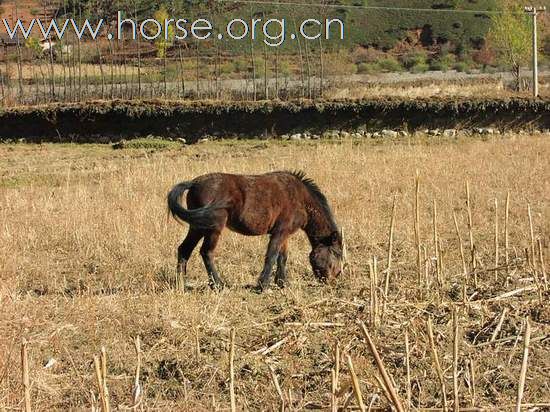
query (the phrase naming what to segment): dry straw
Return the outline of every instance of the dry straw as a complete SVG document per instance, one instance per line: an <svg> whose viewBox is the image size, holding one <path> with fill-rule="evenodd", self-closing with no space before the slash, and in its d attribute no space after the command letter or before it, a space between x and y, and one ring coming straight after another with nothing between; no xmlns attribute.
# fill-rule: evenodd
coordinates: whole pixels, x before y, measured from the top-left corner
<svg viewBox="0 0 550 412"><path fill-rule="evenodd" d="M535 248L535 243L534 232L532 214L531 207L528 203L527 207L529 223L530 235L530 260L534 271L536 271L536 266L535 255L536 257Z"/></svg>
<svg viewBox="0 0 550 412"><path fill-rule="evenodd" d="M506 316L507 310L507 308L504 308L502 312L496 327L490 339L490 342L494 342L498 336L499 333L502 327Z"/></svg>
<svg viewBox="0 0 550 412"><path fill-rule="evenodd" d="M460 410L459 399L458 370L459 343L460 341L459 336L458 313L457 307L453 307L452 313L453 327L453 393L454 399L453 408L455 412L457 412Z"/></svg>
<svg viewBox="0 0 550 412"><path fill-rule="evenodd" d="M280 401L280 410L284 412L285 406L285 401L283 392L281 387L276 373L272 365L268 363L267 364L273 384L279 397Z"/></svg>
<svg viewBox="0 0 550 412"><path fill-rule="evenodd" d="M527 318L525 322L524 346L523 357L518 387L517 400L515 410L516 412L520 412L521 410L522 401L524 392L526 376L527 372L530 340L531 330L529 319Z"/></svg>
<svg viewBox="0 0 550 412"><path fill-rule="evenodd" d="M453 217L456 234L457 236L460 253L463 271L463 276L464 274L465 280L468 273L465 257L463 243L460 233L458 224L455 212L453 212Z"/></svg>
<svg viewBox="0 0 550 412"><path fill-rule="evenodd" d="M230 393L231 411L236 412L236 402L235 391L234 372L234 368L235 346L235 328L231 328L230 335L229 361L230 389Z"/></svg>
<svg viewBox="0 0 550 412"><path fill-rule="evenodd" d="M333 359L334 364L333 368L331 372L331 408L332 412L338 412L338 389L339 385L340 363L340 343L337 341L334 348L334 361Z"/></svg>
<svg viewBox="0 0 550 412"><path fill-rule="evenodd" d="M394 195L392 207L392 211L388 239L388 247L387 264L385 280L384 289L384 302L382 312L382 317L385 315L389 292L389 287L392 265L393 246L394 228L395 221L396 203L396 196Z"/></svg>
<svg viewBox="0 0 550 412"><path fill-rule="evenodd" d="M133 404L132 408L136 407L140 404L142 397L142 392L140 384L141 359L141 345L140 338L138 335L134 340L134 346L136 354L137 361L136 365L136 369L134 379L134 384L132 392L132 400Z"/></svg>
<svg viewBox="0 0 550 412"><path fill-rule="evenodd" d="M539 264L541 269L541 272L542 280L544 284L544 288L547 292L548 290L548 283L545 264L544 259L543 253L542 244L540 239L537 239Z"/></svg>
<svg viewBox="0 0 550 412"><path fill-rule="evenodd" d="M498 200L496 197L494 200L495 215L495 219L494 226L495 224L494 237L494 252L495 258L494 262L495 268L498 268L499 264L499 235L498 214Z"/></svg>
<svg viewBox="0 0 550 412"><path fill-rule="evenodd" d="M474 276L474 286L477 290L478 286L478 282L476 270L476 260L475 247L473 233L473 228L472 213L470 193L470 186L468 181L466 181L466 195L467 209L468 223L469 241L471 260L471 266Z"/></svg>
<svg viewBox="0 0 550 412"><path fill-rule="evenodd" d="M437 204L435 198L433 201L433 235L434 251L434 255L436 259L436 278L438 285L442 285L441 272L441 266L440 247L439 236L437 222Z"/></svg>
<svg viewBox="0 0 550 412"><path fill-rule="evenodd" d="M509 221L510 199L510 193L508 190L506 198L505 211L505 262L508 267L509 264Z"/></svg>
<svg viewBox="0 0 550 412"><path fill-rule="evenodd" d="M93 357L96 377L98 388L99 396L103 412L110 412L110 405L108 392L107 388L106 377L106 356L104 348L102 348L100 357L96 355Z"/></svg>
<svg viewBox="0 0 550 412"><path fill-rule="evenodd" d="M439 381L443 400L443 410L446 411L447 409L447 402L445 380L444 375L441 367L434 339L432 321L430 317L427 322L427 327L429 342L431 350L432 356Z"/></svg>
<svg viewBox="0 0 550 412"><path fill-rule="evenodd" d="M420 225L419 199L420 185L420 177L419 172L417 169L415 180L415 204L414 202L415 217L414 224L415 240L417 252L417 267L418 281L421 282L422 278L422 265L421 248Z"/></svg>
<svg viewBox="0 0 550 412"><path fill-rule="evenodd" d="M371 285L371 321L372 325L376 327L378 323L379 310L378 293L378 279L377 260L375 256L373 256L371 262L369 262L369 266Z"/></svg>
<svg viewBox="0 0 550 412"><path fill-rule="evenodd" d="M27 350L28 343L26 339L23 338L21 348L21 358L22 380L24 396L24 412L30 412L31 410L30 382L29 372L28 349Z"/></svg>
<svg viewBox="0 0 550 412"><path fill-rule="evenodd" d="M406 385L407 404L409 411L412 407L412 387L411 382L410 359L410 354L409 335L407 330L405 333L405 358L406 376L406 380L407 384Z"/></svg>
<svg viewBox="0 0 550 412"><path fill-rule="evenodd" d="M366 408L364 403L362 394L357 376L354 367L351 357L346 354L348 367L351 377L354 394L359 408L361 412L366 412Z"/></svg>
<svg viewBox="0 0 550 412"><path fill-rule="evenodd" d="M398 412L403 412L404 409L395 389L392 380L387 372L374 343L364 323L360 322L361 329L363 334L366 339L369 349L374 359L383 381L383 388L389 393L389 397L391 402Z"/></svg>

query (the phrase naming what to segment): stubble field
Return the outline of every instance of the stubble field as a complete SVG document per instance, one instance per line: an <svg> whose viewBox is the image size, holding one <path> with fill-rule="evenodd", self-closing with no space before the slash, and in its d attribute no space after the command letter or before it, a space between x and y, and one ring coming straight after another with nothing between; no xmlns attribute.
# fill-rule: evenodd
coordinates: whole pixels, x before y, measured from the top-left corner
<svg viewBox="0 0 550 412"><path fill-rule="evenodd" d="M484 140L460 136L457 140L420 136L404 139L282 142L261 140L212 142L161 149L113 149L108 145L0 145L0 409L13 410L24 406L20 345L25 338L29 361L28 395L34 411L102 408L93 360L104 348L106 356L106 381L111 409L162 410L231 410L231 386L235 386L235 410L355 409L364 408L385 409L398 403L385 393L393 388L404 408L437 410L457 404L463 409L514 410L522 375L525 383L522 399L526 411L550 409L550 309L547 276L550 251L550 135L506 135ZM176 248L186 229L167 217L165 196L174 183L210 172L258 173L284 169L302 169L322 187L345 234L348 255L345 273L333 287L316 283L308 263L309 244L303 234L291 238L289 262L290 287L258 295L249 290L261 269L267 240L224 232L217 254L218 268L232 286L221 292L210 292L201 259L195 251L188 268L192 290L183 293L172 291ZM385 366L390 384L384 382L358 321L364 323ZM138 359L133 342L140 337L139 397L132 396ZM472 264L466 188L469 183L475 270ZM387 271L392 207L395 198L391 268ZM418 243L415 236L415 179L418 170ZM230 369L231 329L235 331L233 378ZM495 198L497 203L498 263L495 258ZM526 369L522 372L526 334L530 335ZM351 377L349 359L358 378L355 386ZM437 206L436 231L434 227L434 200ZM374 274L372 257L376 257L377 281ZM506 220L506 199L509 192L509 212ZM463 245L465 269L458 244ZM460 244L452 213L456 215Z"/></svg>

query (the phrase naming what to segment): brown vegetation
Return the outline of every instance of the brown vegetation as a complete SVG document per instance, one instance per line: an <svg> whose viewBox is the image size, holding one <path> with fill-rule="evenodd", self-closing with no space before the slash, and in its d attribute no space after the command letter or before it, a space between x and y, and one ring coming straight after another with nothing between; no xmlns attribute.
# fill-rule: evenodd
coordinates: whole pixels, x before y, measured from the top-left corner
<svg viewBox="0 0 550 412"><path fill-rule="evenodd" d="M443 407L513 409L517 402L550 406L548 373L550 356L547 268L550 239L550 142L545 135L527 136L505 135L489 141L417 137L406 140L362 140L283 142L236 141L212 142L164 150L140 149L113 150L105 145L1 145L0 154L0 408L21 408L28 397L34 410L81 408L123 409L137 403L137 410L295 410L309 408L371 408ZM243 286L254 282L262 264L265 240L226 233L219 249L219 269L233 287L218 293L209 290L199 256L192 256L189 269L194 291L175 293L170 284L176 266L175 249L185 229L166 218L165 195L173 183L212 171L254 173L280 169L304 169L324 190L345 233L347 252L346 272L334 288L317 284L309 270L307 239L302 234L291 239L289 263L291 287L257 296ZM21 340L26 339L29 386L21 376ZM498 238L499 268L495 268L495 220L494 199L498 199ZM418 170L418 203L415 211L415 176Z"/></svg>

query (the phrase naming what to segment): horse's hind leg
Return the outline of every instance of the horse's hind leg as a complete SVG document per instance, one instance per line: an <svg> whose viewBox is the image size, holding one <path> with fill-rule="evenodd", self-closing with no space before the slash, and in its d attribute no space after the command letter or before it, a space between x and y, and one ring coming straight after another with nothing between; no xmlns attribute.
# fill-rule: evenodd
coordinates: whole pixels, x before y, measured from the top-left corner
<svg viewBox="0 0 550 412"><path fill-rule="evenodd" d="M226 286L226 284L219 275L217 271L214 263L214 259L215 249L218 243L221 232L217 231L213 231L208 233L204 236L204 240L200 250L200 253L203 259L204 264L208 274L210 287L214 289L220 289Z"/></svg>
<svg viewBox="0 0 550 412"><path fill-rule="evenodd" d="M178 260L176 274L177 272L176 283L176 288L182 290L184 289L186 279L187 275L187 263L194 249L202 237L202 233L191 227L188 232L185 239L182 242L178 248Z"/></svg>
<svg viewBox="0 0 550 412"><path fill-rule="evenodd" d="M287 282L287 267L286 267L288 255L288 241L285 241L281 246L277 259L277 267L275 277L275 281L276 285L282 288L286 286Z"/></svg>

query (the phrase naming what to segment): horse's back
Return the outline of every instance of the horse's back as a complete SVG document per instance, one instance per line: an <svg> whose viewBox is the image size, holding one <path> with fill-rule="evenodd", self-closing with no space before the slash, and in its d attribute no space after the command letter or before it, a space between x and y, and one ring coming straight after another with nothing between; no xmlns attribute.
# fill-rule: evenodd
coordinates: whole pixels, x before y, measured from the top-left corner
<svg viewBox="0 0 550 412"><path fill-rule="evenodd" d="M303 199L303 188L298 179L290 173L284 172L273 172L260 175L241 175L221 173L216 173L200 176L193 180L193 186L187 197L188 207L193 208L201 207L213 202L223 202L227 205L227 226L233 230L246 235L259 235L268 233L275 227L285 224L295 226L291 231L297 230L306 218Z"/></svg>

